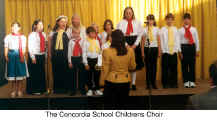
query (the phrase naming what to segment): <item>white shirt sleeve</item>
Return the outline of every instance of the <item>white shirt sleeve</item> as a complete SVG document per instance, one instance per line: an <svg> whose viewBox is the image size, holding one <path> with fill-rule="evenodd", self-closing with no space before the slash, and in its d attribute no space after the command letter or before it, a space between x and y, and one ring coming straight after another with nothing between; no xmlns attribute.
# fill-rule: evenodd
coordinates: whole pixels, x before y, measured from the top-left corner
<svg viewBox="0 0 217 120"><path fill-rule="evenodd" d="M177 51L180 52L181 52L181 48L180 35L178 29L176 27L176 37L175 38L177 42L176 44L177 46Z"/></svg>
<svg viewBox="0 0 217 120"><path fill-rule="evenodd" d="M34 52L33 48L34 50L34 43L35 37L33 33L30 33L28 37L28 49L31 59L35 59L35 56L33 50Z"/></svg>
<svg viewBox="0 0 217 120"><path fill-rule="evenodd" d="M102 57L101 56L101 48L100 51L98 54L97 59L98 59L97 62L97 66L100 66ZM97 41L97 45L100 46L100 44L98 40Z"/></svg>
<svg viewBox="0 0 217 120"><path fill-rule="evenodd" d="M4 39L4 47L7 48L9 47L9 35L7 35Z"/></svg>
<svg viewBox="0 0 217 120"><path fill-rule="evenodd" d="M21 35L22 43L22 50L25 54L26 50L27 38L23 35L22 37Z"/></svg>
<svg viewBox="0 0 217 120"><path fill-rule="evenodd" d="M136 41L135 44L137 47L141 41L141 40L145 33L144 29L138 36Z"/></svg>
<svg viewBox="0 0 217 120"><path fill-rule="evenodd" d="M82 53L83 63L84 65L88 65L87 57L88 47L87 49L88 45L87 47L87 41L84 41L84 45L82 50L84 51L82 51L83 55Z"/></svg>
<svg viewBox="0 0 217 120"><path fill-rule="evenodd" d="M68 50L68 63L71 63L72 50L72 40L69 41Z"/></svg>

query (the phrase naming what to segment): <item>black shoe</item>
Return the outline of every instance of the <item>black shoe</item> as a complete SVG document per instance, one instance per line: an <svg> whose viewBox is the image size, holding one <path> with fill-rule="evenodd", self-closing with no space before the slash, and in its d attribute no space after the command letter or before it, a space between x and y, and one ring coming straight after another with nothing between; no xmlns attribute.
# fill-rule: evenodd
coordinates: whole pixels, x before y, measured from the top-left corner
<svg viewBox="0 0 217 120"><path fill-rule="evenodd" d="M136 85L132 85L132 90L136 91L134 90L136 90Z"/></svg>

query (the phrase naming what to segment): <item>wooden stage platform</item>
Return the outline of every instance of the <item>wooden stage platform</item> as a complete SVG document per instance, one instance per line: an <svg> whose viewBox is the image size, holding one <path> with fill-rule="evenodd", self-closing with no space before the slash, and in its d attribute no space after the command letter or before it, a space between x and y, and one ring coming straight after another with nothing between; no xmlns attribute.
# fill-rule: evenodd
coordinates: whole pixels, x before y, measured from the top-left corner
<svg viewBox="0 0 217 120"><path fill-rule="evenodd" d="M0 88L0 109L22 109L26 110L27 109L54 109L52 110L61 109L104 109L103 104L103 97L101 96L95 96L89 97L80 95L70 96L67 94L58 94L42 95L36 96L38 95L30 95L24 94L24 96L19 98L10 98L9 94L10 92L10 84L8 84ZM179 87L177 88L163 89L160 83L160 81L157 81L158 89L156 90L151 90L153 91L146 90L145 82L137 82L137 90L135 91L131 91L130 94L129 100L127 100L129 104L128 109L164 109L186 109L186 105L190 96L194 94L199 94L205 92L209 90L209 84L207 80L197 80L197 87L195 88L183 88L183 84L182 81L179 81Z"/></svg>

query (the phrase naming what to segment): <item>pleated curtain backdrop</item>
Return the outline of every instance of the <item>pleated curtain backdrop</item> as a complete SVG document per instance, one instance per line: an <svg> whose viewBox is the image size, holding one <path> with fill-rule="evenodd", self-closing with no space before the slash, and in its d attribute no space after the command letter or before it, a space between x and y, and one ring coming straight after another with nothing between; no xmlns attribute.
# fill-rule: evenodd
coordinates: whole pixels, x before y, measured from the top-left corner
<svg viewBox="0 0 217 120"><path fill-rule="evenodd" d="M167 13L171 13L175 14L175 24L178 28L182 26L182 15L186 12L192 13L192 21L193 25L197 28L199 34L201 50L200 51L200 55L197 60L196 71L196 75L197 79L208 79L209 75L208 70L210 63L217 59L217 52L216 48L217 44L216 35L216 0L5 0L6 23L6 28L7 34L10 30L10 24L16 20L20 22L23 28L22 29L23 33L26 35L31 32L31 25L35 19L39 18L43 20L45 27L45 31L47 31L47 26L49 25L54 26L56 17L60 15L67 15L70 19L75 12L80 15L82 24L87 26L94 22L100 26L101 32L103 28L103 23L105 19L111 19L114 23L115 26L122 19L123 15L124 8L128 6L132 6L134 10L136 18L140 20L143 24L147 15L151 13L154 14L157 20L157 24L160 28L165 24L164 19ZM179 79L181 79L181 72L180 61L179 64ZM160 64L158 67L158 79L160 79Z"/></svg>

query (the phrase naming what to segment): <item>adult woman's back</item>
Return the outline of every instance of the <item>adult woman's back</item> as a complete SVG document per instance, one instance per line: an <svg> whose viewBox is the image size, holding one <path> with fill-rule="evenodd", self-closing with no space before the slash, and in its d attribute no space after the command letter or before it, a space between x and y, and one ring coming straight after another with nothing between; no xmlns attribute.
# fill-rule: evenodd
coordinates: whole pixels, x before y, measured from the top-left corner
<svg viewBox="0 0 217 120"><path fill-rule="evenodd" d="M136 65L134 52L132 48L127 48L125 44L124 34L119 30L116 30L112 32L112 40L111 47L104 50L103 52L102 69L101 76L103 81L105 81L104 93L105 101L106 108L110 108L108 109L115 108L122 109L123 107L127 105L126 100L127 99L128 99L130 89L130 85L131 79L129 71L134 70L136 69Z"/></svg>
<svg viewBox="0 0 217 120"><path fill-rule="evenodd" d="M135 59L135 57L133 49L129 48L127 48L127 54L122 56L118 56L117 54L117 50L114 48L108 48L103 51L103 71L102 69L103 80L106 80L115 83L123 83L130 82L131 80L130 74L129 71L135 70L136 66Z"/></svg>

